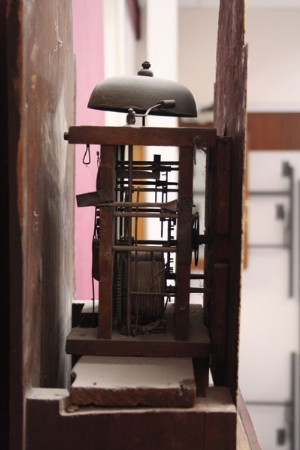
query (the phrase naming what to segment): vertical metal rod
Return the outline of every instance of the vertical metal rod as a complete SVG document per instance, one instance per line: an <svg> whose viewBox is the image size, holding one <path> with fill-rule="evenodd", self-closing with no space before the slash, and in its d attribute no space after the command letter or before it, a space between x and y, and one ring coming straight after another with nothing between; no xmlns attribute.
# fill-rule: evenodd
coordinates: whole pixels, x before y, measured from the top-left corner
<svg viewBox="0 0 300 450"><path fill-rule="evenodd" d="M134 297L135 317L135 332L137 332L139 316L139 300L137 296ZM135 256L134 265L134 274L135 286L137 285L136 280L137 280L137 276L138 252L136 251L134 255ZM138 217L139 216L135 217L135 228L134 237L135 241L134 245L137 245L138 235ZM140 192L138 188L136 199L137 203L139 203L139 196Z"/></svg>
<svg viewBox="0 0 300 450"><path fill-rule="evenodd" d="M289 261L288 262L288 294L290 298L294 296L294 227L294 168L287 162L283 162L282 175L289 178L289 186L287 190L281 191L250 191L248 195L265 196L287 196L289 201L289 208L286 227L285 231L287 235L287 239L283 243L284 248L287 248ZM249 244L248 247L266 247L264 248L272 247L276 248L276 245L269 245L263 244L259 245L253 244Z"/></svg>
<svg viewBox="0 0 300 450"><path fill-rule="evenodd" d="M293 298L294 289L294 285L293 287L294 281L294 253L293 255L294 247L293 234L294 226L293 222L294 220L294 216L293 212L294 208L294 171L293 167L289 166L289 180L290 184L289 189L290 208L289 213L289 296Z"/></svg>
<svg viewBox="0 0 300 450"><path fill-rule="evenodd" d="M289 183L288 193L289 201L289 206L288 219L286 228L287 234L287 238L288 240L287 245L289 253L289 297L293 297L294 289L293 291L294 285L293 287L294 281L294 253L293 255L294 240L293 242L294 236L293 234L294 226L293 222L294 218L293 212L294 204L294 169L289 163L285 161L282 167L282 175L289 178Z"/></svg>
<svg viewBox="0 0 300 450"><path fill-rule="evenodd" d="M131 251L128 251L127 254L127 306L126 310L127 314L126 322L127 326L127 335L131 335L131 276ZM128 201L132 203L132 170L133 150L133 146L129 144L128 149ZM131 240L132 232L132 219L130 216L128 219L128 245L132 244ZM131 210L131 208L128 209Z"/></svg>
<svg viewBox="0 0 300 450"><path fill-rule="evenodd" d="M289 423L290 446L290 450L295 450L295 414L296 404L295 400L296 390L296 354L292 352L291 357L291 405Z"/></svg>

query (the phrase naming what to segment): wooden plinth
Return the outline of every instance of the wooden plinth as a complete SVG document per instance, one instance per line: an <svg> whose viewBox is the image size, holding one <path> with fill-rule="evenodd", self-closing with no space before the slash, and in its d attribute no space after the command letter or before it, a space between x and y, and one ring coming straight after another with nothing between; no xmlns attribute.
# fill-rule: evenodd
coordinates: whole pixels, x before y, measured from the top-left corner
<svg viewBox="0 0 300 450"><path fill-rule="evenodd" d="M70 397L73 404L80 405L86 405L91 404L103 406L136 406L173 407L190 407L194 406L196 395L196 385L193 370L193 363L191 358L159 358L137 357L107 357L83 356L76 364L72 371L75 378L70 390Z"/></svg>
<svg viewBox="0 0 300 450"><path fill-rule="evenodd" d="M68 448L74 450L80 450L84 448L91 450L103 449L108 450L151 450L155 449L174 450L214 450L221 449L236 450L236 436L237 414L228 388L208 388L205 397L196 399L194 407L190 408L157 408L75 407L71 404L68 391L51 389L32 389L27 396L26 407L27 426L26 439L26 448L30 449L57 450L64 450Z"/></svg>

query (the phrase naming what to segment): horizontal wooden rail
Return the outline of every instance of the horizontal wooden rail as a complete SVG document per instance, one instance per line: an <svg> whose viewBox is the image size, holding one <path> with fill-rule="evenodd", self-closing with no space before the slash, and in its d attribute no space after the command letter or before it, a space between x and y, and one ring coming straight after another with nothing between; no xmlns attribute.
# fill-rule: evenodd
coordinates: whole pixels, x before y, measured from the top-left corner
<svg viewBox="0 0 300 450"><path fill-rule="evenodd" d="M216 129L192 128L170 128L134 127L126 126L122 127L78 126L73 126L69 128L69 132L64 134L64 138L72 144L88 144L111 145L148 145L167 146L190 147L194 147L195 144L197 148L211 146L215 146L217 138Z"/></svg>

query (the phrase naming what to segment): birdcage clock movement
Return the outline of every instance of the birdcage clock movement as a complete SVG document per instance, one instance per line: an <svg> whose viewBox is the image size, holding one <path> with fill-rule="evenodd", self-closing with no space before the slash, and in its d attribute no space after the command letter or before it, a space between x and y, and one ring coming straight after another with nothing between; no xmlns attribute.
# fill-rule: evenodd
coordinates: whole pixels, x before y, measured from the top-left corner
<svg viewBox="0 0 300 450"><path fill-rule="evenodd" d="M181 116L196 116L196 106L191 93L181 85L153 77L148 64L144 64L139 74L134 77L115 77L105 80L94 88L88 107L126 113L126 125L119 127L74 126L64 135L70 144L99 145L100 159L95 192L83 192L77 196L78 207L92 207L96 211L93 244L93 278L99 282L99 292L96 323L85 321L72 329L67 339L66 350L89 367L91 389L79 384L82 377L80 364L74 368L76 379L71 388L71 400L77 404L94 404L100 406L131 406L188 408L192 411L196 406L199 398L208 398L209 370L216 385L226 386L226 319L229 306L230 216L231 145L230 138L219 138L214 128L184 127L169 128L145 126L148 114ZM199 153L204 161L205 197L204 228L199 227L199 212L195 208L193 194L198 181L193 175ZM141 376L134 389L130 386L128 370ZM122 374L121 389L109 386L115 375ZM197 269L200 248L204 248L202 269ZM108 375L109 385L96 379L99 373ZM172 372L180 377L173 383L169 376ZM140 148L153 148L152 153L140 152ZM151 375L158 368L159 375ZM138 119L143 123L137 127Z"/></svg>

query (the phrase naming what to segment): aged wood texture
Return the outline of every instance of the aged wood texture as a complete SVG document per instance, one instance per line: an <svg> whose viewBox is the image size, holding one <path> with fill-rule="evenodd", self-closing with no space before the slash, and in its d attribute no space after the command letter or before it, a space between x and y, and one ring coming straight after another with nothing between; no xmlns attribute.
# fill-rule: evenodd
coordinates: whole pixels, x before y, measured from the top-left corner
<svg viewBox="0 0 300 450"><path fill-rule="evenodd" d="M226 318L228 311L228 281L229 263L216 263L214 266L213 279L214 277L214 296L216 300L212 306L212 319L213 325L211 333L213 344L217 346L217 357L225 358L226 350L225 348L226 344L226 336L227 332L226 327L226 319L224 327L224 317Z"/></svg>
<svg viewBox="0 0 300 450"><path fill-rule="evenodd" d="M8 54L9 106L8 110L10 187L10 234L11 274L10 285L11 329L11 449L23 449L24 423L23 410L25 391L29 386L66 386L68 375L68 361L65 357L64 350L66 334L70 325L71 301L74 295L73 263L74 258L73 225L74 186L73 153L62 137L68 123L74 123L74 61L72 49L72 17L69 0L55 0L50 2L46 0L26 2L21 0L12 0L8 2Z"/></svg>
<svg viewBox="0 0 300 450"><path fill-rule="evenodd" d="M0 275L1 281L0 318L0 335L1 345L0 368L1 391L0 392L0 415L1 419L0 428L0 440L3 450L8 449L9 431L9 318L9 294L10 290L9 281L9 186L8 159L9 155L8 144L8 120L7 115L8 107L7 52L6 6L6 1L0 1L0 84L1 88L0 97L0 126L1 144L0 167L0 193L1 215L0 229L1 237L1 246L0 261L1 271Z"/></svg>
<svg viewBox="0 0 300 450"><path fill-rule="evenodd" d="M179 180L178 203L177 241L176 276L177 274L176 285L176 291L177 295L175 305L175 318L176 340L180 341L189 339L189 297L190 277L191 255L191 234L193 194L193 147L179 148Z"/></svg>
<svg viewBox="0 0 300 450"><path fill-rule="evenodd" d="M64 390L54 390L32 389L28 396L27 403L27 449L59 450L87 448L91 450L102 448L106 450L122 450L129 448L133 450L151 450L161 448L167 450L199 450L236 449L236 409L232 403L231 396L227 388L207 388L205 397L196 399L195 406L191 408L99 408L83 407L77 408L70 404L68 392Z"/></svg>
<svg viewBox="0 0 300 450"><path fill-rule="evenodd" d="M212 351L211 360L211 370L214 381L217 385L226 385L226 370L229 308L230 309L229 272L231 253L231 204L232 200L231 181L232 177L231 164L231 140L227 138L220 138L215 149L209 149L207 156L206 195L206 229L211 238L205 249L205 271L206 277L205 286L212 289L213 293L206 293L204 299L205 304L206 322L210 333Z"/></svg>
<svg viewBox="0 0 300 450"><path fill-rule="evenodd" d="M99 240L99 272L100 278L99 282L98 333L98 338L110 339L112 331L112 316L113 300L112 296L113 288L113 253L112 249L114 232L113 209L109 207L102 207L100 213L100 218L101 222ZM101 162L97 179L97 190L105 189L110 200L114 200L114 181L115 175L114 152L114 148L110 146L101 146Z"/></svg>
<svg viewBox="0 0 300 450"><path fill-rule="evenodd" d="M84 355L91 355L120 356L124 355L133 356L160 356L183 357L208 358L210 350L210 342L207 329L203 323L203 313L201 305L190 305L189 341L176 341L174 333L174 315L173 306L170 306L169 311L166 315L167 324L165 333L157 333L135 336L137 337L121 335L119 331L113 331L112 335L112 339L97 339L97 330L94 328L74 328L68 336L66 346L66 351L71 354Z"/></svg>
<svg viewBox="0 0 300 450"><path fill-rule="evenodd" d="M95 328L73 328L67 339L66 348L67 353L81 355L114 355L155 356L190 357L208 358L210 349L210 342L206 333L204 341L201 338L201 324L199 324L199 335L194 341L192 335L188 341L175 341L174 336L153 334L149 335L143 335L135 337L121 335L113 331L111 340L97 339L97 332Z"/></svg>
<svg viewBox="0 0 300 450"><path fill-rule="evenodd" d="M269 113L271 112L256 113L252 112L247 114L247 129L248 149L251 150L300 150L300 112L291 113L287 112Z"/></svg>
<svg viewBox="0 0 300 450"><path fill-rule="evenodd" d="M78 405L121 406L133 407L140 406L165 407L181 407L186 408L194 406L196 395L196 386L193 371L192 358L166 358L132 357L106 357L84 356L79 359L72 371L73 375L76 377L70 389L71 403Z"/></svg>
<svg viewBox="0 0 300 450"><path fill-rule="evenodd" d="M136 127L107 127L85 126L75 126L70 128L65 137L69 142L75 144L82 143L112 145L143 145L174 146L185 147L194 146L195 137L197 145L205 147L208 146L214 146L216 142L216 130L212 129L196 128L158 128L144 127L140 128Z"/></svg>
<svg viewBox="0 0 300 450"><path fill-rule="evenodd" d="M214 108L214 121L218 136L230 136L232 140L232 146L231 219L230 260L230 273L229 300L230 304L228 318L227 356L225 370L225 384L230 387L233 397L236 398L237 392L239 325L240 295L241 283L242 225L243 201L243 176L245 140L246 94L247 59L247 48L244 42L244 24L245 6L243 0L236 0L228 1L222 0L220 4L217 52L217 65Z"/></svg>
<svg viewBox="0 0 300 450"><path fill-rule="evenodd" d="M216 148L212 149L213 155L211 155L211 172L213 179L213 191L211 200L212 200L213 215L212 219L213 229L211 230L214 236L229 236L230 232L231 218L231 211L230 207L231 197L231 179L232 175L231 166L231 142L227 139L223 140L219 139Z"/></svg>
<svg viewBox="0 0 300 450"><path fill-rule="evenodd" d="M195 377L197 392L197 397L201 397L205 396L205 391L207 387L209 384L209 358L193 358L194 375Z"/></svg>

